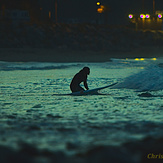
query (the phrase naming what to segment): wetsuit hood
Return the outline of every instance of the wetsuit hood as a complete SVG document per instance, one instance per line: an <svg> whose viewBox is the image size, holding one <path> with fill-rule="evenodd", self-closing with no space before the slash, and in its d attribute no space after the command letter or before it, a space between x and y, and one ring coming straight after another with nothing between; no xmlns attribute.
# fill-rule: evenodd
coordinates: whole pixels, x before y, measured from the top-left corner
<svg viewBox="0 0 163 163"><path fill-rule="evenodd" d="M88 75L90 74L90 68L89 67L85 67L81 70Z"/></svg>

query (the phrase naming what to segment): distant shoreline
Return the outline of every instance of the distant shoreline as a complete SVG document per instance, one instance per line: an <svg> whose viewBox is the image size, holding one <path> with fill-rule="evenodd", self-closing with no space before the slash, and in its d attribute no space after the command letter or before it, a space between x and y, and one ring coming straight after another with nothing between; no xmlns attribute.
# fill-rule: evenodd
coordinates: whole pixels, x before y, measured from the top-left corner
<svg viewBox="0 0 163 163"><path fill-rule="evenodd" d="M163 57L163 31L149 30L143 30L135 31L135 29L130 28L123 26L96 25L90 24L18 24L17 27L10 24L1 23L0 28L1 28L0 47L0 61L19 62L83 62L106 62L110 61L110 58L137 58L141 57L146 58L150 58Z"/></svg>
<svg viewBox="0 0 163 163"><path fill-rule="evenodd" d="M127 52L103 51L105 52L99 51L82 51L61 49L43 48L0 48L0 61L17 62L109 62L111 58L152 58L163 57L163 48L161 47L145 47L143 48L135 49L135 50Z"/></svg>

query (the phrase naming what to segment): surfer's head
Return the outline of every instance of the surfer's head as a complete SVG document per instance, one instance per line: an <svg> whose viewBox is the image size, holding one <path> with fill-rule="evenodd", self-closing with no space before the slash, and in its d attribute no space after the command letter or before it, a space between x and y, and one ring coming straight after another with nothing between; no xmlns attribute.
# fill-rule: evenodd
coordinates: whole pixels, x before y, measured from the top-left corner
<svg viewBox="0 0 163 163"><path fill-rule="evenodd" d="M89 67L85 67L82 69L88 76L90 73L90 68Z"/></svg>

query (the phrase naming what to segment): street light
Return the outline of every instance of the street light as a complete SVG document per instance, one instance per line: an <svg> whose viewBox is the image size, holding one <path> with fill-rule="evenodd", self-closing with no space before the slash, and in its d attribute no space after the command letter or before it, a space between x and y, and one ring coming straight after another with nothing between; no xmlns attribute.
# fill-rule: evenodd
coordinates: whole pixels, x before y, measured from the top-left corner
<svg viewBox="0 0 163 163"><path fill-rule="evenodd" d="M132 16L134 15L130 14L128 15L129 19L132 19L134 17Z"/></svg>
<svg viewBox="0 0 163 163"><path fill-rule="evenodd" d="M146 17L144 14L140 14L140 18L142 19Z"/></svg>
<svg viewBox="0 0 163 163"><path fill-rule="evenodd" d="M100 4L100 2L97 2L98 7Z"/></svg>
<svg viewBox="0 0 163 163"><path fill-rule="evenodd" d="M146 14L146 18L150 18L150 15L148 14Z"/></svg>
<svg viewBox="0 0 163 163"><path fill-rule="evenodd" d="M162 18L162 14L158 14L158 18L162 19L160 18Z"/></svg>

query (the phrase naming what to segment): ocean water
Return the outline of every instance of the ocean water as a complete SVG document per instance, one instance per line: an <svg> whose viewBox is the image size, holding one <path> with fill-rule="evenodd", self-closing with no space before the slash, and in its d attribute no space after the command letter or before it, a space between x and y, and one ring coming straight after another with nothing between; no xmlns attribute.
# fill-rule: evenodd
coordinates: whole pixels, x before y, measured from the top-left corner
<svg viewBox="0 0 163 163"><path fill-rule="evenodd" d="M148 137L159 140L163 138L163 75L162 58L152 59L153 58L145 59L112 59L112 62L94 63L63 63L15 62L0 62L0 145L6 146L17 150L21 148L21 144L25 143L31 145L39 150L47 150L53 152L61 151L68 155L75 155L83 153L94 147L101 146L113 146L119 148L125 144L131 142L140 142ZM90 89L107 85L118 82L114 87L101 90L100 95L72 96L61 95L70 93L69 85L73 76L85 66L89 66L91 70L88 80L88 85ZM132 159L136 162L141 162L141 155L133 155Z"/></svg>

